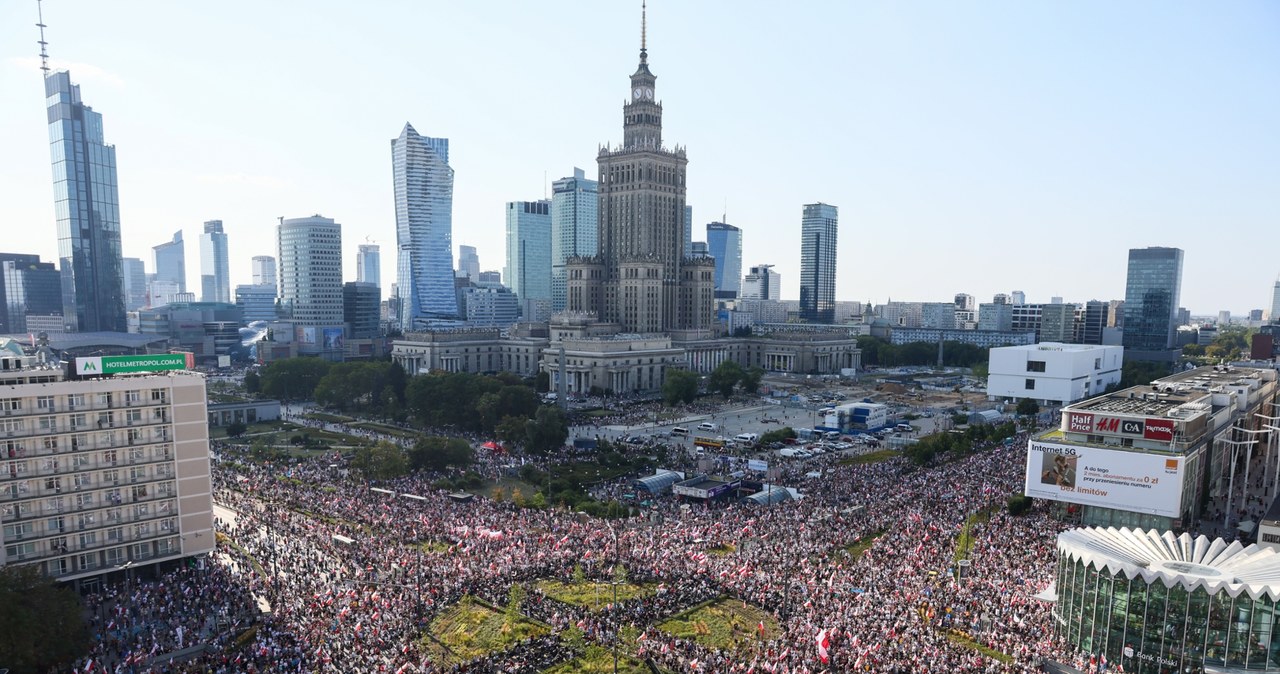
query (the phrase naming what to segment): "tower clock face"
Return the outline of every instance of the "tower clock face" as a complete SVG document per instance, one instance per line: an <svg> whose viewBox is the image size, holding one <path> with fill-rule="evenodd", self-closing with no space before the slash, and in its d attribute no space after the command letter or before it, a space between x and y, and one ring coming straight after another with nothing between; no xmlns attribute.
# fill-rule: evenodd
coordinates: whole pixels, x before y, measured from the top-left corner
<svg viewBox="0 0 1280 674"><path fill-rule="evenodd" d="M636 87L633 92L633 97L638 99L643 97L645 90L642 88Z"/></svg>
<svg viewBox="0 0 1280 674"><path fill-rule="evenodd" d="M644 92L644 97L647 99L652 99L653 95L653 90L650 88L646 88Z"/></svg>

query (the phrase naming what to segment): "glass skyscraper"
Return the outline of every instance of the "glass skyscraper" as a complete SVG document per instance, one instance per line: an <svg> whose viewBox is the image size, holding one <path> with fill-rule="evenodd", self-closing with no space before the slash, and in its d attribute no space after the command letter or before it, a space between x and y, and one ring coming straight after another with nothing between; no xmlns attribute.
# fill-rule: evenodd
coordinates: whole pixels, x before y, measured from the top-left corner
<svg viewBox="0 0 1280 674"><path fill-rule="evenodd" d="M60 274L53 263L41 262L38 255L0 253L0 334L20 334L28 330L26 316L48 316L58 314L62 311Z"/></svg>
<svg viewBox="0 0 1280 674"><path fill-rule="evenodd" d="M45 87L52 161L63 318L65 325L73 331L126 331L124 290L115 148L104 141L102 116L82 102L79 86L72 83L68 71L45 74Z"/></svg>
<svg viewBox="0 0 1280 674"><path fill-rule="evenodd" d="M736 299L741 289L742 273L741 229L719 221L706 224L706 241L710 255L716 260L714 277L715 281L715 298L720 299Z"/></svg>
<svg viewBox="0 0 1280 674"><path fill-rule="evenodd" d="M506 240L507 262L504 274L508 284L524 307L530 302L543 303L543 310L549 310L551 305L552 225L550 200L507 202L506 207Z"/></svg>
<svg viewBox="0 0 1280 674"><path fill-rule="evenodd" d="M397 285L400 301L400 324L405 331L433 321L457 319L457 303L455 291L452 251L452 197L454 172L448 163L449 139L420 136L410 124L406 124L400 136L391 141L397 234Z"/></svg>
<svg viewBox="0 0 1280 674"><path fill-rule="evenodd" d="M802 318L812 323L830 323L834 322L836 254L838 215L837 207L821 203L803 205L802 222L800 300L800 313Z"/></svg>
<svg viewBox="0 0 1280 674"><path fill-rule="evenodd" d="M1126 349L1141 351L1159 351L1171 349L1175 342L1183 262L1183 250L1175 248L1149 247L1141 249L1130 249L1129 253L1124 312L1123 345Z"/></svg>
<svg viewBox="0 0 1280 674"><path fill-rule="evenodd" d="M268 285L273 287L277 286L276 259L271 256L261 256L254 256L251 261L252 281L254 285Z"/></svg>
<svg viewBox="0 0 1280 674"><path fill-rule="evenodd" d="M358 246L357 261L357 282L372 284L380 289L380 247L375 244L363 244Z"/></svg>
<svg viewBox="0 0 1280 674"><path fill-rule="evenodd" d="M203 301L229 303L233 301L230 293L229 258L227 239L221 219L204 222L204 232L200 239L201 269L201 289Z"/></svg>
<svg viewBox="0 0 1280 674"><path fill-rule="evenodd" d="M341 225L331 219L317 215L306 218L281 219L277 235L281 303L286 313L296 324L310 326L340 326L344 323L341 252ZM304 345L313 346L317 343L313 334L309 345L303 339Z"/></svg>
<svg viewBox="0 0 1280 674"><path fill-rule="evenodd" d="M167 282L176 284L180 292L186 292L185 252L184 247L183 234L180 230L175 232L171 241L153 247L155 272L153 280L157 282ZM159 306L153 301L152 306Z"/></svg>
<svg viewBox="0 0 1280 674"><path fill-rule="evenodd" d="M138 258L123 258L123 277L127 311L133 311L148 305L147 294L147 281L144 261Z"/></svg>
<svg viewBox="0 0 1280 674"><path fill-rule="evenodd" d="M552 222L551 251L552 277L552 307L554 311L563 311L567 304L567 279L565 260L573 256L595 256L598 252L598 181L586 179L583 169L574 168L574 176L560 179L553 183L551 212Z"/></svg>

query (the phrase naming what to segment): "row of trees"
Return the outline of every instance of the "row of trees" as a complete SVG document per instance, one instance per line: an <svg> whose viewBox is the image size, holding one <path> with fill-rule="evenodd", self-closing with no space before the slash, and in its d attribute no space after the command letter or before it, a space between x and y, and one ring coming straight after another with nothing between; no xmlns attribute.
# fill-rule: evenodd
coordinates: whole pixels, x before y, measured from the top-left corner
<svg viewBox="0 0 1280 674"><path fill-rule="evenodd" d="M1190 358L1203 359L1210 362L1222 360L1237 360L1250 350L1252 335L1257 331L1240 326L1226 326L1221 329L1213 341L1209 345L1187 344L1182 349L1182 356Z"/></svg>
<svg viewBox="0 0 1280 674"><path fill-rule="evenodd" d="M504 373L492 376L463 373L435 373L411 379L406 389L406 403L409 410L417 420L428 426L449 427L491 435L511 417L523 421L533 418L542 405L535 391L515 375Z"/></svg>
<svg viewBox="0 0 1280 674"><path fill-rule="evenodd" d="M389 418L403 418L408 377L400 365L389 361L376 361L333 363L317 358L304 357L280 360L272 363L260 374L250 373L245 376L245 386L248 392L287 400L305 400L314 399L317 403L346 412L370 413Z"/></svg>
<svg viewBox="0 0 1280 674"><path fill-rule="evenodd" d="M900 345L895 345L876 337L865 335L857 337L858 348L862 351L861 359L864 365L887 367L906 366L921 366L937 364L938 343L924 342L917 342ZM943 365L951 367L972 367L988 362L988 348L946 340L943 345Z"/></svg>
<svg viewBox="0 0 1280 674"><path fill-rule="evenodd" d="M972 424L962 432L954 432L936 433L925 437L905 448L904 453L915 465L927 465L940 455L964 456L985 443L998 442L1016 435L1018 429L1013 422L998 425L980 424Z"/></svg>
<svg viewBox="0 0 1280 674"><path fill-rule="evenodd" d="M744 368L736 362L727 360L718 366L708 377L708 389L717 392L726 398L730 397L738 387L748 395L756 393L765 372L760 368L755 366Z"/></svg>

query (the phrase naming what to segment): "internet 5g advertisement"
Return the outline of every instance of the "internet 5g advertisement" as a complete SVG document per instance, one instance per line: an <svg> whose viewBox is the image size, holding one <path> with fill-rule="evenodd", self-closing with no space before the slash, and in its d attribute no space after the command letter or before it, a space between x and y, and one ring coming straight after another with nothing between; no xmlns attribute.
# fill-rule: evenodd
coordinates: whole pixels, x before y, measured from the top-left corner
<svg viewBox="0 0 1280 674"><path fill-rule="evenodd" d="M1025 490L1027 496L1087 505L1092 505L1173 517L1180 517L1183 457L1049 443L1033 440L1028 443L1028 455Z"/></svg>

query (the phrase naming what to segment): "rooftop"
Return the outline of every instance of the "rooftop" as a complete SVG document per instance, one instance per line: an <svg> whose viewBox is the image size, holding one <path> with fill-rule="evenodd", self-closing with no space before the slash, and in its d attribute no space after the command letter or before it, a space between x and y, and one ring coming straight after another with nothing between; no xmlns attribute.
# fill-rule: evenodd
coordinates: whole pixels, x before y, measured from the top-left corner
<svg viewBox="0 0 1280 674"><path fill-rule="evenodd" d="M1212 366L1181 372L1157 380L1148 385L1136 386L1069 405L1067 410L1154 417L1189 418L1212 408L1211 394L1243 389L1254 390L1275 376L1271 371L1227 366Z"/></svg>

